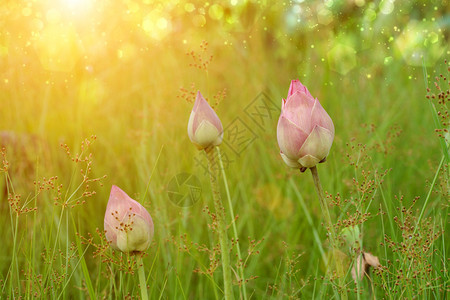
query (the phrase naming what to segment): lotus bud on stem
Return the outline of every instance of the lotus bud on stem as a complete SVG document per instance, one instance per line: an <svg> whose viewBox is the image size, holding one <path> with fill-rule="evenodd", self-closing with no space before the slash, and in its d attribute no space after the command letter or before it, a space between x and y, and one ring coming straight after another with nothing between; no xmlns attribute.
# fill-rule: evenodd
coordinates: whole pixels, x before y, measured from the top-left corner
<svg viewBox="0 0 450 300"><path fill-rule="evenodd" d="M334 137L335 130L332 120L321 105L318 99L314 99L305 86L304 86L297 80L292 80L287 99L282 99L282 103L281 112L277 127L277 138L280 149L280 153L284 161L289 167L298 168L303 172L308 168L312 168L319 163L325 162L330 150Z"/></svg>
<svg viewBox="0 0 450 300"><path fill-rule="evenodd" d="M136 254L138 265L138 273L140 285L141 298L147 300L148 298L144 266L142 259L142 255L149 247L154 235L154 227L152 219L147 210L139 203L131 198L122 190L113 184L111 191L106 210L104 220L104 226L106 238L109 242L112 248L128 254Z"/></svg>
<svg viewBox="0 0 450 300"><path fill-rule="evenodd" d="M339 280L340 291L342 299L347 299L347 293L344 284L344 272L341 260L337 256L338 245L334 228L320 182L316 165L325 162L328 155L334 138L335 130L332 120L320 103L318 99L313 97L306 87L298 80L292 80L290 86L287 98L282 100L281 112L277 127L277 138L280 149L280 154L284 162L290 167L299 169L303 173L308 167L311 171L313 179L325 220L327 232L329 238Z"/></svg>
<svg viewBox="0 0 450 300"><path fill-rule="evenodd" d="M221 250L221 255L223 275L225 299L233 299L232 282L231 278L230 247L228 239L225 209L220 195L219 180L220 175L219 173L220 167L216 161L215 152L216 148L222 143L223 135L223 127L219 118L215 112L204 98L200 92L198 92L188 123L188 135L192 143L200 150L204 150L208 159L209 171L215 210L215 216L217 224L217 228ZM239 273L243 274L242 269Z"/></svg>

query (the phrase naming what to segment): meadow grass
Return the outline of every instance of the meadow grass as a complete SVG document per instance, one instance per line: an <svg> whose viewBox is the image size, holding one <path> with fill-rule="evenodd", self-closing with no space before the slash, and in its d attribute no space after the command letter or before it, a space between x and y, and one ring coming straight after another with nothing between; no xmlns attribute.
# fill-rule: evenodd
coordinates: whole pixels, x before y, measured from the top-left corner
<svg viewBox="0 0 450 300"><path fill-rule="evenodd" d="M437 75L441 90L448 90L449 66L443 55L431 63L424 59L423 66L410 64L386 34L373 33L395 25L403 28L410 24L402 11L371 20L372 34L358 30L357 21L368 22L365 16L369 6L346 21L337 18L328 26L318 24L317 32L306 26L290 27L283 23L289 9L280 4L257 4L250 1L230 9L229 15L239 21L222 23L207 16L207 25L199 27L186 12L180 13L176 5L169 9L181 19L170 34L155 39L135 24L144 16L124 4L105 4L101 18L93 12L89 20L75 19L70 21L83 45L76 52L60 53L79 57L72 69L55 71L45 64L34 36L17 22L25 17L22 6L8 2L1 5L5 16L1 24L10 35L0 35L1 68L5 71L0 83L0 119L2 154L0 190L0 234L3 238L0 254L0 298L87 299L139 298L141 294L138 275L140 256L112 252L103 235L103 219L111 185L116 184L149 210L155 225L155 236L150 248L142 257L149 299L222 299L224 294L219 245L210 210L213 206L206 156L199 153L190 142L186 130L192 104L191 93L199 89L215 109L225 128L224 143L221 148L223 165L219 188L229 217L229 200L236 218L227 220L235 299L244 298L243 282L247 299L328 299L340 297L334 264L325 232L323 216L310 174L287 168L280 156L275 133L279 110L267 115L262 126L257 125L247 111L261 95L278 109L292 79L299 78L327 111L335 123L336 135L327 163L317 165L336 232L357 226L359 234L346 240L341 233L339 253L346 272L345 287L350 299L391 298L445 299L449 291L448 262L448 214L449 194L448 125L441 116L449 106L425 97L439 92L434 84ZM181 172L193 173L201 183L201 199L192 206L180 207L169 199L166 188L170 180ZM355 52L355 65L344 74L334 69L331 49L338 44L349 44ZM351 270L362 251L378 256L381 266L360 281L353 281ZM237 120L250 129L244 136L253 138L246 148L236 152L230 147L231 129ZM430 16L434 10L424 11L408 6L411 11ZM48 17L42 21L45 29L53 24ZM448 46L439 39L443 53L448 53ZM31 9L48 9L47 3ZM209 64L196 66L200 58ZM128 8L128 16L122 12L121 6ZM234 234L239 238L239 254ZM348 27L339 30L340 21ZM430 47L427 58L435 54Z"/></svg>

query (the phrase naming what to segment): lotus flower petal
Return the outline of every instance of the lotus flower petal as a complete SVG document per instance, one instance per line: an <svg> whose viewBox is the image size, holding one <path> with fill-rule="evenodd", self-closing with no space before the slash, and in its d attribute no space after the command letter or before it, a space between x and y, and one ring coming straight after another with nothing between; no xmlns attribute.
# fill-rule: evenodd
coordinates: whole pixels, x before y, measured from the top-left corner
<svg viewBox="0 0 450 300"><path fill-rule="evenodd" d="M198 127L205 120L206 120L213 124L218 130L219 131L223 131L223 128L220 120L215 112L201 94L202 93L198 92L197 95L193 110L195 113L195 117L193 125L193 130L196 131Z"/></svg>
<svg viewBox="0 0 450 300"><path fill-rule="evenodd" d="M294 161L298 159L298 154L299 150L308 136L306 133L282 115L279 120L277 128L277 135L278 143L282 153Z"/></svg>
<svg viewBox="0 0 450 300"><path fill-rule="evenodd" d="M311 155L305 155L299 159L299 163L304 166L304 167L309 168L313 167L320 162L320 159L317 158Z"/></svg>
<svg viewBox="0 0 450 300"><path fill-rule="evenodd" d="M288 97L294 94L294 93L298 91L302 92L311 97L313 97L312 96L306 87L298 80L292 80L290 85L288 93Z"/></svg>
<svg viewBox="0 0 450 300"><path fill-rule="evenodd" d="M283 160L289 167L294 168L301 168L303 167L298 161L292 160L285 155L281 152L280 153L280 154Z"/></svg>
<svg viewBox="0 0 450 300"><path fill-rule="evenodd" d="M199 146L199 148L207 148L207 147L212 145L213 146L220 145L220 144L222 140L223 134L219 132L215 126L208 121L204 120L199 126L196 131L194 136L195 144Z"/></svg>
<svg viewBox="0 0 450 300"><path fill-rule="evenodd" d="M334 125L332 120L329 116L327 112L323 108L320 103L316 98L315 101L311 114L311 123L327 129L331 132L333 133L333 138L335 132Z"/></svg>
<svg viewBox="0 0 450 300"><path fill-rule="evenodd" d="M310 134L302 146L299 152L300 159L300 163L306 167L312 167L323 159L327 156L331 147L333 139L333 134L328 130L320 126L316 126ZM312 161L310 157L309 159L303 160L304 156L310 156L314 158Z"/></svg>
<svg viewBox="0 0 450 300"><path fill-rule="evenodd" d="M296 92L287 99L283 112L284 116L288 119L295 124L305 132L308 133L312 130L311 113L312 109L314 106L314 98L311 97L302 92Z"/></svg>

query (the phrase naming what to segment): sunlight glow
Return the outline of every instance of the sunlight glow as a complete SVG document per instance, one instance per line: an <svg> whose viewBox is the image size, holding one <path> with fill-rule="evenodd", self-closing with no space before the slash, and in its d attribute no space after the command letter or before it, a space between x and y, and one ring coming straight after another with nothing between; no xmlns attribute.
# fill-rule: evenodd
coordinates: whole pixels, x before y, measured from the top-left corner
<svg viewBox="0 0 450 300"><path fill-rule="evenodd" d="M171 25L170 21L165 18L160 16L157 12L153 12L148 14L144 17L141 25L143 30L151 37L156 40L160 40L166 36L170 31L171 29Z"/></svg>
<svg viewBox="0 0 450 300"><path fill-rule="evenodd" d="M51 25L42 30L35 42L34 46L43 68L50 71L69 72L73 69L80 57L80 46L78 41L79 39L73 26L64 24L54 24L56 25Z"/></svg>
<svg viewBox="0 0 450 300"><path fill-rule="evenodd" d="M64 6L68 8L73 13L77 13L84 12L88 11L91 7L92 3L92 0L61 0Z"/></svg>

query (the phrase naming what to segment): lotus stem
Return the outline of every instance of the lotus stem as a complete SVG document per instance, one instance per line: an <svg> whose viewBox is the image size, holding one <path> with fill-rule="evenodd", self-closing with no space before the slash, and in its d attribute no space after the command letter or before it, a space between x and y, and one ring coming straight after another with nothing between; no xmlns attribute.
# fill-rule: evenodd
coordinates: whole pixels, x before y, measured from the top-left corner
<svg viewBox="0 0 450 300"><path fill-rule="evenodd" d="M147 286L146 281L144 266L143 262L142 257L138 256L138 262L139 266L138 271L139 281L140 285L141 297L142 300L148 300Z"/></svg>
<svg viewBox="0 0 450 300"><path fill-rule="evenodd" d="M319 200L321 208L325 218L327 235L330 240L331 249L333 256L333 260L335 261L337 274L338 278L341 297L341 299L347 299L347 293L346 289L344 285L344 275L345 275L341 259L339 258L337 250L338 250L337 240L337 236L331 219L328 207L320 181L318 173L316 166L310 168L316 190Z"/></svg>
<svg viewBox="0 0 450 300"><path fill-rule="evenodd" d="M222 160L222 158L219 147L216 147L217 152L219 160L220 168L227 196L227 199L229 207L230 216L232 221L232 225L238 257L239 262L238 267L239 275L241 278L241 285L243 300L247 300L246 287L246 283L244 273L244 269L239 242L237 230L233 208L231 200L231 196L229 191L227 179Z"/></svg>
<svg viewBox="0 0 450 300"><path fill-rule="evenodd" d="M220 194L218 177L219 179L219 169L215 158L214 147L209 148L205 149L209 164L209 172L215 210L215 215L217 224L217 228L221 250L222 269L223 273L225 300L233 299L230 258L230 249L228 240L226 220L225 219L225 211Z"/></svg>

